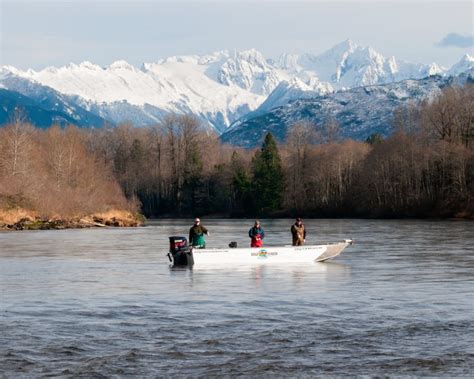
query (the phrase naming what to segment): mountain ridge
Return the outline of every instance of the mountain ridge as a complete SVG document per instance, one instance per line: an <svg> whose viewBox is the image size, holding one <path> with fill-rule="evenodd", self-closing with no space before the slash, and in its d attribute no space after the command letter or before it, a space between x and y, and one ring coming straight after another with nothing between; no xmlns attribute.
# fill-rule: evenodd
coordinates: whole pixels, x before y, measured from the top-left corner
<svg viewBox="0 0 474 379"><path fill-rule="evenodd" d="M152 63L144 63L138 68L123 60L117 60L104 68L87 60L78 64L72 63L62 67L47 67L39 71L29 70L22 71L10 66L0 66L0 84L13 90L26 86L23 81L30 80L30 86L47 87L53 89L62 95L64 100L115 124L129 121L140 127L158 122L171 113L191 113L197 116L203 124L221 134L233 123L265 104L266 110L292 100L298 96L305 97L326 94L363 85L371 85L407 79L417 79L434 74L449 75L451 69L456 73L474 66L472 56L465 56L449 70L434 64L425 65L408 63L392 57L387 58L370 47L359 46L349 39L320 54L283 54L276 60L268 59L257 50L235 51L223 50L209 54L168 57ZM282 83L289 83L286 89ZM280 96L274 95L277 89Z"/></svg>
<svg viewBox="0 0 474 379"><path fill-rule="evenodd" d="M58 125L62 126L71 125L75 125L81 127L103 127L107 122L93 115L91 116L98 120L101 124L92 124L88 118L85 123L78 115L80 112L71 115L63 105L58 103L56 107L51 107L46 104L42 104L29 97L22 94L16 91L9 90L4 88L0 88L0 125L4 125L15 121L15 115L18 110L22 113L18 114L28 122L33 123L32 120L34 120L34 125L39 128L47 128L53 125Z"/></svg>
<svg viewBox="0 0 474 379"><path fill-rule="evenodd" d="M349 90L335 92L327 95L320 95L308 98L299 98L266 111L257 110L235 123L225 132L220 137L223 142L242 147L253 147L259 145L266 133L271 132L280 142L284 140L290 127L297 122L308 122L319 128L330 121L339 123L341 137L363 140L372 134L377 133L386 136L390 134L394 111L412 102L417 102L433 98L441 93L441 89L450 85L462 85L467 82L474 83L474 67L457 77L433 76L418 80L410 79L399 82L370 86L357 87Z"/></svg>

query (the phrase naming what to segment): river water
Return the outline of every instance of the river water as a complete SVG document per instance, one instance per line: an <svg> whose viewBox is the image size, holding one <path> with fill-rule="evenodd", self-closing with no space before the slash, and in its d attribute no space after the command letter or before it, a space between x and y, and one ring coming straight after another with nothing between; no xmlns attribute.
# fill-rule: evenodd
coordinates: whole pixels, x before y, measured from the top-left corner
<svg viewBox="0 0 474 379"><path fill-rule="evenodd" d="M356 242L332 262L308 265L205 268L170 270L166 256L169 235L185 234L190 225L183 221L156 221L142 228L15 232L0 233L0 377L63 376L69 377L148 376L336 376L341 375L474 376L474 223L454 221L305 220L308 231L307 244L353 238ZM208 246L223 247L234 239L241 246L249 244L246 235L252 220L202 220L210 231ZM288 244L291 220L263 220L267 244Z"/></svg>

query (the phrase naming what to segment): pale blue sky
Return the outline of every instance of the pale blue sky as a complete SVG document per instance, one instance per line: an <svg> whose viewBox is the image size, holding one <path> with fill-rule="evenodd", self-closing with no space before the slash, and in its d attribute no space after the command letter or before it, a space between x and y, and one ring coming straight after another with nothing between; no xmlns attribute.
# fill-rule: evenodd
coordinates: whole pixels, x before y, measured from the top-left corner
<svg viewBox="0 0 474 379"><path fill-rule="evenodd" d="M0 64L13 65L22 69L31 68L39 69L49 65L60 65L87 60L105 66L120 58L136 65L172 55L201 54L224 49L258 49L268 57L276 57L283 52L300 53L304 52L319 53L348 38L361 45L370 45L385 55L422 63L436 62L449 67L465 53L474 54L472 42L473 30L473 5L471 1L409 1L403 0L381 1L312 1L298 2L257 0L240 2L222 0L218 2L190 1L96 1L86 0L78 1L0 0L1 23Z"/></svg>

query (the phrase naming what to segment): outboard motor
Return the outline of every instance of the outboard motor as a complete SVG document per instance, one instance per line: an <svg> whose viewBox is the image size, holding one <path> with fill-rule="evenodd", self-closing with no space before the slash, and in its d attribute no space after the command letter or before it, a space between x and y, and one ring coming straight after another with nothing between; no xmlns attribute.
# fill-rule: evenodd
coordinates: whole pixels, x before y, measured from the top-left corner
<svg viewBox="0 0 474 379"><path fill-rule="evenodd" d="M189 247L186 238L181 236L170 236L169 239L170 243L170 247L168 257L173 264L173 266L192 266L194 263L193 255L192 251Z"/></svg>

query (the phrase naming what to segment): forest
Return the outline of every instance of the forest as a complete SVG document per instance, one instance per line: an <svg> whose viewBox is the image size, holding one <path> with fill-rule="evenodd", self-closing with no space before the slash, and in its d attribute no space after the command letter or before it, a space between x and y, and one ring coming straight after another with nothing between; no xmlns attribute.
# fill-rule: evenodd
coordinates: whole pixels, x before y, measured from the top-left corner
<svg viewBox="0 0 474 379"><path fill-rule="evenodd" d="M301 217L440 218L452 217L473 218L474 212L474 85L468 83L463 87L447 87L437 98L418 104L411 104L394 112L391 137L384 138L374 133L365 141L341 140L337 122L330 120L323 126L300 121L291 127L284 144L277 144L271 134L266 135L261 147L251 150L222 144L217 136L204 127L191 115L171 115L161 122L147 128L137 128L127 123L114 128L80 129L72 126L64 128L56 126L43 130L33 128L18 113L9 125L0 129L0 210L19 208L32 210L46 217L78 217L113 209L140 212L147 217L184 217L205 216L238 217Z"/></svg>

